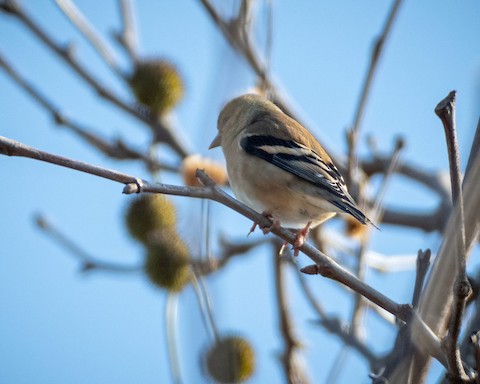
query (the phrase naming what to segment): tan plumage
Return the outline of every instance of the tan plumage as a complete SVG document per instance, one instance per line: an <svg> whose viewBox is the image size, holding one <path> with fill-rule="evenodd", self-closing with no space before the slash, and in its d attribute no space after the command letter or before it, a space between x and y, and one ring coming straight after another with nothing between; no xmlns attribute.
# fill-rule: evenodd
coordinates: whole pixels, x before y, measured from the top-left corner
<svg viewBox="0 0 480 384"><path fill-rule="evenodd" d="M226 159L228 175L233 192L238 199L257 211L271 216L287 228L303 228L310 224L314 227L339 212L345 212L350 214L363 224L370 222L358 208L348 192L342 177L326 152L311 134L299 123L285 114L271 102L259 95L249 94L235 98L225 105L218 118L218 134L209 148L221 145Z"/></svg>

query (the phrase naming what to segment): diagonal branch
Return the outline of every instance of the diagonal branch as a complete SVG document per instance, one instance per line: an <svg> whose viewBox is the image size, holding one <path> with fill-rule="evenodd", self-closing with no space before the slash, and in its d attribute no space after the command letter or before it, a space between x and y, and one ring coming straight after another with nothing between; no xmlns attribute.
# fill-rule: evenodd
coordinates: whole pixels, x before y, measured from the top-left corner
<svg viewBox="0 0 480 384"><path fill-rule="evenodd" d="M55 0L55 3L68 19L71 22L93 47L103 59L117 75L123 79L125 79L125 75L119 66L118 61L112 48L102 37L94 27L76 5L72 0Z"/></svg>
<svg viewBox="0 0 480 384"><path fill-rule="evenodd" d="M184 157L188 155L188 151L184 147L180 140L176 135L172 128L163 121L159 119L149 111L143 113L136 108L117 97L106 85L101 83L90 71L77 60L71 47L61 45L57 42L38 24L27 14L17 0L4 0L0 5L0 9L19 20L36 36L48 47L60 57L67 64L91 87L95 90L99 96L107 100L125 112L141 121L151 127L156 134L155 139L166 143L180 156Z"/></svg>
<svg viewBox="0 0 480 384"><path fill-rule="evenodd" d="M125 141L120 138L113 140L108 140L95 133L90 129L64 115L56 105L45 95L20 74L0 55L0 65L11 78L50 114L56 123L67 128L81 138L101 152L109 157L121 160L142 160L150 170L167 170L173 172L179 172L179 166L161 164L151 157L144 154L140 151L129 146Z"/></svg>
<svg viewBox="0 0 480 384"><path fill-rule="evenodd" d="M157 193L208 199L218 202L234 210L262 226L272 228L271 232L291 244L295 244L296 235L289 230L281 227L274 227L272 222L266 217L233 198L216 185L203 171L197 170L197 176L203 183L205 187L187 187L156 183L150 183L134 176L56 155L33 148L16 141L0 136L0 153L9 156L15 156L26 157L55 164L91 174L117 182L125 184L123 192L127 194L144 192ZM311 274L320 274L325 277L335 280L361 294L374 303L391 313L404 322L415 322L418 330L423 337L418 337L424 342L425 346L433 356L443 363L444 361L440 349L439 341L420 318L409 304L399 304L372 287L360 280L329 257L305 242L299 249L316 264L302 269L303 272Z"/></svg>
<svg viewBox="0 0 480 384"><path fill-rule="evenodd" d="M47 235L57 242L60 246L64 247L69 253L81 263L80 270L82 272L99 271L122 273L140 272L143 266L139 264L135 265L125 265L108 262L100 260L92 256L70 238L53 225L44 215L36 215L35 221L39 229L40 229Z"/></svg>

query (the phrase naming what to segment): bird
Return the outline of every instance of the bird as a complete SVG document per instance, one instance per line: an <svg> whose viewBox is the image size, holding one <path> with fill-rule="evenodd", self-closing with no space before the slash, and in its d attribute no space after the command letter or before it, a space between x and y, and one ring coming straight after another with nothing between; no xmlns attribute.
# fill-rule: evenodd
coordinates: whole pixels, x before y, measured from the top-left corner
<svg viewBox="0 0 480 384"><path fill-rule="evenodd" d="M251 208L271 219L274 226L282 226L296 231L295 254L298 255L298 249L305 241L308 231L338 213L347 213L363 224L373 224L359 208L349 193L344 179L323 147L305 127L282 111L279 107L265 97L255 94L244 94L229 101L220 112L217 122L218 133L210 145L209 149L221 146L226 162L227 173L231 188L236 198ZM266 233L270 228L262 228ZM251 230L255 229L256 223Z"/></svg>

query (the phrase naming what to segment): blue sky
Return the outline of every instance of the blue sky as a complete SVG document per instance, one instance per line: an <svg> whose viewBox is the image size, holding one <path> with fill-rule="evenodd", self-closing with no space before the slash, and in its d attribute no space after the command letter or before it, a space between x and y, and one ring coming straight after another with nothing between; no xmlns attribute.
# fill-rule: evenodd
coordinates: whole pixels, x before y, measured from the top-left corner
<svg viewBox="0 0 480 384"><path fill-rule="evenodd" d="M0 383L172 383L167 357L165 322L166 295L150 285L140 272L124 275L104 273L80 274L77 261L33 226L34 214L44 213L63 231L98 258L129 265L140 262L143 250L126 235L122 214L130 198L120 194L123 186L85 174L26 159L0 157L0 172L4 176L0 193L0 230L2 242L0 257ZM405 1L378 69L362 128L360 153L366 154L365 137L373 134L381 150L390 152L396 135L405 136L407 145L403 158L435 172L448 168L443 129L432 108L453 89L457 90L457 123L463 165L466 161L480 110L480 4L472 0L424 1ZM336 154L345 154L344 130L351 124L375 36L380 32L391 2L365 1L325 2L274 2L272 72L313 132ZM186 96L174 115L191 151L206 154L208 145L216 132L215 121L222 103L253 85L253 77L247 67L228 47L198 2L197 1L142 1L137 4L140 54L145 57L167 57L177 64L186 82ZM242 334L251 340L258 353L258 369L251 383L281 382L281 370L277 358L282 347L273 292L272 254L266 246L232 262L224 271L206 279L219 329ZM98 97L15 20L0 13L0 53L69 115L108 137L122 136L141 148L148 144L148 130ZM59 126L0 70L0 134L48 151L148 178L148 173L138 164L108 160ZM315 318L299 292L293 273L288 279L291 308L301 338L305 344L304 356L309 364L312 383L323 383L340 349L336 338L319 331L310 321ZM75 42L78 57L103 81L128 100L131 96L51 2L26 0L21 3L60 43ZM203 382L197 353L208 345L208 334L203 327L193 291L190 287L179 297L179 315L181 363L186 383ZM413 254L420 248L431 247L435 252L440 242L439 235L385 226L373 236L372 249L385 254ZM397 301L408 301L413 287L413 271L392 274L368 273L369 282ZM336 284L317 278L312 285L328 312L347 320L350 313L350 295ZM116 1L91 2L86 0L75 2L97 28L106 35L120 25ZM386 199L389 203L417 207L431 204L431 196L399 178L393 182ZM222 207L212 204L216 219L212 229L242 241L252 223ZM179 210L179 230L195 248L200 202L174 197ZM366 330L376 329L369 339L374 351L386 351L391 346L394 329L373 317ZM347 367L336 382L368 382L365 364L354 352L348 353ZM178 177L167 175L166 182L181 183ZM208 154L221 160L220 150ZM264 39L264 28L259 26L260 39ZM331 229L338 228L338 221L331 221ZM299 265L309 263L301 255Z"/></svg>

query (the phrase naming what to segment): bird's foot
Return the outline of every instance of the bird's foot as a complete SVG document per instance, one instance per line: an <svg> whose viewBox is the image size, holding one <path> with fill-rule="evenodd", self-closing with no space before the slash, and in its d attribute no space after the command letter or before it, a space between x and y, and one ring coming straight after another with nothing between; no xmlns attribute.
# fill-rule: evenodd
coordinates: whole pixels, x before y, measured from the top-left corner
<svg viewBox="0 0 480 384"><path fill-rule="evenodd" d="M311 222L308 222L306 226L302 229L297 232L296 235L295 241L293 247L294 253L294 257L298 256L300 251L299 250L299 249L305 242L309 232L311 224Z"/></svg>
<svg viewBox="0 0 480 384"><path fill-rule="evenodd" d="M269 226L263 226L259 224L254 222L247 236L248 236L253 232L254 232L257 226L261 229L262 233L265 235L271 232L272 229L275 229L280 227L280 221L276 219L270 214L266 212L262 212L263 217L264 216L268 219L272 221L272 224Z"/></svg>
<svg viewBox="0 0 480 384"><path fill-rule="evenodd" d="M308 222L306 226L302 229L296 232L296 235L295 240L293 245L294 257L298 256L300 251L299 249L305 242L308 235L309 229L310 231L311 222ZM279 254L281 257L286 247L288 246L289 242L285 241L282 245L278 254Z"/></svg>

